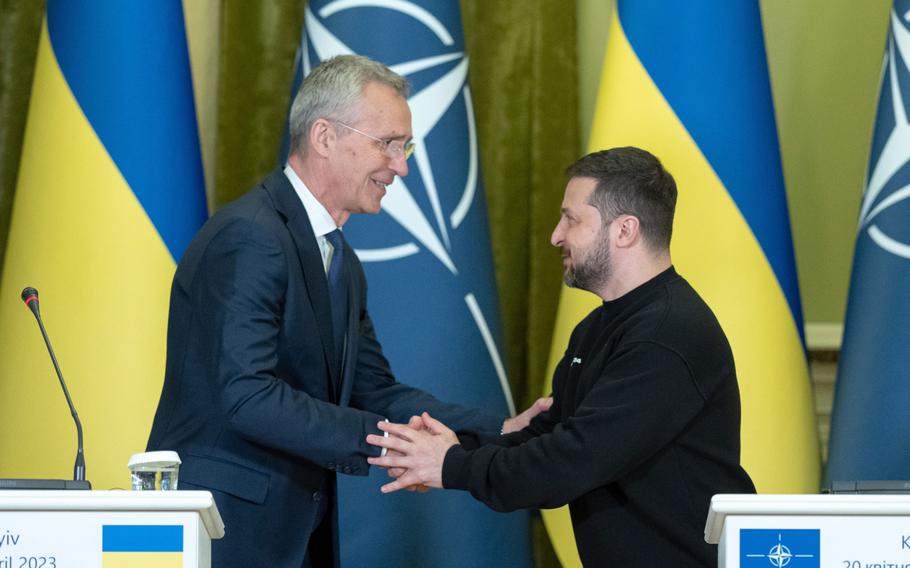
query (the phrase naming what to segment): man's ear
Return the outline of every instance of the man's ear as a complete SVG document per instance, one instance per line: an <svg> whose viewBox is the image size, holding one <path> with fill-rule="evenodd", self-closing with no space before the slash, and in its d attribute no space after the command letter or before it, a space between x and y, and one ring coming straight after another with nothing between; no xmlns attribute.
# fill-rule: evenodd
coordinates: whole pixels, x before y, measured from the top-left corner
<svg viewBox="0 0 910 568"><path fill-rule="evenodd" d="M617 247L624 248L632 246L638 242L641 238L640 229L640 222L637 217L630 215L623 215L614 220L617 227L617 234L615 242Z"/></svg>
<svg viewBox="0 0 910 568"><path fill-rule="evenodd" d="M308 133L307 140L309 144L309 150L313 151L322 156L327 156L336 138L336 132L328 119L320 118L313 122Z"/></svg>

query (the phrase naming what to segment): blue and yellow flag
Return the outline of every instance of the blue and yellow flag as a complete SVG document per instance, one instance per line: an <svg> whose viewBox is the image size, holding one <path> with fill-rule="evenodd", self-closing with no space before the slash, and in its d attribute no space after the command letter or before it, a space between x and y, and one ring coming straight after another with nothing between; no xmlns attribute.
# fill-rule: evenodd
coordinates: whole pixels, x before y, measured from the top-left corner
<svg viewBox="0 0 910 568"><path fill-rule="evenodd" d="M817 492L820 464L811 388L802 339L802 318L774 114L758 3L721 0L675 4L659 0L619 0L613 13L589 151L631 145L653 152L677 180L679 195L671 253L675 265L714 310L733 348L742 401L742 460L760 492L781 493ZM562 295L551 356L551 367L562 356L572 327L599 302L592 294L565 289ZM558 553L566 565L578 564L567 516L563 510L544 514Z"/></svg>
<svg viewBox="0 0 910 568"><path fill-rule="evenodd" d="M409 98L416 149L408 164L411 173L404 179L396 179L376 216L354 216L345 226L345 237L357 251L368 277L370 311L385 352L398 379L433 393L442 400L483 407L505 416L513 407L502 359L498 304L470 90L467 79L469 61L464 49L459 3L448 0L357 2L314 0L307 6L305 35L301 47L302 75L328 56L357 52L382 62L409 79L413 90ZM446 492L381 494L378 487L389 478L375 467L369 478L339 477L340 541L342 566L531 566L528 512L496 513L463 492Z"/></svg>
<svg viewBox="0 0 910 568"><path fill-rule="evenodd" d="M910 475L910 440L906 435L910 420L910 383L907 379L910 360L910 203L910 28L910 0L896 0L890 15L891 23L884 61L880 95L865 191L861 208L833 410L827 480L909 479Z"/></svg>
<svg viewBox="0 0 910 568"><path fill-rule="evenodd" d="M96 488L129 487L126 463L132 452L143 451L163 379L169 290L176 263L207 214L182 6L179 0L146 0L113 5L103 0L50 0L41 36L0 294L0 477L70 477L75 453L74 426L34 319L18 298L22 287L33 286L41 292L42 314L84 426L87 477Z"/></svg>
<svg viewBox="0 0 910 568"><path fill-rule="evenodd" d="M182 525L102 525L102 568L180 568L184 565L183 558L184 546Z"/></svg>

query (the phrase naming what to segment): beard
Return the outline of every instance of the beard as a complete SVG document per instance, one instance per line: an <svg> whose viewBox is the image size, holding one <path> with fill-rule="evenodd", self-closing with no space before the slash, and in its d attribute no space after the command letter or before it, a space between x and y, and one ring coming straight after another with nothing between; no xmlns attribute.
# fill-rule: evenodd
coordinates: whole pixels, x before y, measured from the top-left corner
<svg viewBox="0 0 910 568"><path fill-rule="evenodd" d="M573 263L564 270L564 280L567 286L584 290L595 293L605 286L612 274L612 268L609 247L609 243L604 240L598 240L579 256L573 255Z"/></svg>

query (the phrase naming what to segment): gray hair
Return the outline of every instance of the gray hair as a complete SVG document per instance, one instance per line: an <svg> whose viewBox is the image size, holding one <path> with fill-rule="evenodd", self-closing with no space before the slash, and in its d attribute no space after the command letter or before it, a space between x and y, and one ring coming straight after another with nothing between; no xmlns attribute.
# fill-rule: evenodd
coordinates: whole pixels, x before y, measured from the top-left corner
<svg viewBox="0 0 910 568"><path fill-rule="evenodd" d="M326 60L311 71L303 81L291 107L289 125L291 152L306 151L305 139L314 122L320 117L354 123L356 110L364 89L370 83L377 83L391 87L402 97L407 98L409 91L409 85L406 79L391 70L383 64L359 55L339 55Z"/></svg>

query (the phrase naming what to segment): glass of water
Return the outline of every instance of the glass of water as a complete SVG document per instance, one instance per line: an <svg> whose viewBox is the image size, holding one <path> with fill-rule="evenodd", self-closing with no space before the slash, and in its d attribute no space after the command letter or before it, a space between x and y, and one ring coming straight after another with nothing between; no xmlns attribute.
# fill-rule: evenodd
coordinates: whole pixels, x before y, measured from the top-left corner
<svg viewBox="0 0 910 568"><path fill-rule="evenodd" d="M130 459L128 464L131 474L131 482L133 491L162 490L176 490L178 485L178 475L181 462L178 454L173 451L156 451L134 454Z"/></svg>

